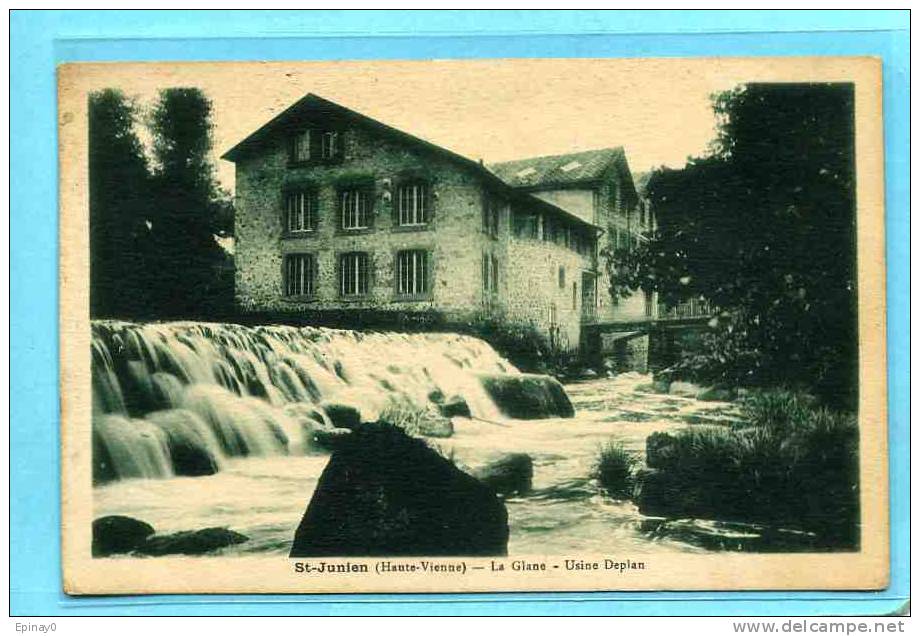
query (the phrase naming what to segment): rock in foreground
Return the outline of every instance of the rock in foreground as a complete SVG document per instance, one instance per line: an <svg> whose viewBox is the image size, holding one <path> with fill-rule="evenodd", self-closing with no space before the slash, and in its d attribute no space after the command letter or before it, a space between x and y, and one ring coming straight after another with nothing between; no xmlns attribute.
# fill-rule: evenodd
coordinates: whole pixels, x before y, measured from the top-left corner
<svg viewBox="0 0 920 636"><path fill-rule="evenodd" d="M562 385L555 379L547 375L525 374L514 375L508 374L480 375L480 381L494 402L506 416L517 419L541 419L557 417L569 418L574 416L574 409Z"/></svg>
<svg viewBox="0 0 920 636"><path fill-rule="evenodd" d="M336 449L320 478L313 496L295 534L290 556L482 556L507 554L508 529L506 509L492 489L460 470L421 440L413 438L394 426L384 423L364 424L346 438Z"/></svg>
<svg viewBox="0 0 920 636"><path fill-rule="evenodd" d="M131 552L143 544L150 535L154 534L154 527L144 522L127 516L113 515L99 518L94 520L92 526L92 556L100 557Z"/></svg>
<svg viewBox="0 0 920 636"><path fill-rule="evenodd" d="M151 537L136 549L136 553L152 556L177 555L199 555L248 541L248 537L228 529L219 527L212 527L194 531L183 531L172 534Z"/></svg>

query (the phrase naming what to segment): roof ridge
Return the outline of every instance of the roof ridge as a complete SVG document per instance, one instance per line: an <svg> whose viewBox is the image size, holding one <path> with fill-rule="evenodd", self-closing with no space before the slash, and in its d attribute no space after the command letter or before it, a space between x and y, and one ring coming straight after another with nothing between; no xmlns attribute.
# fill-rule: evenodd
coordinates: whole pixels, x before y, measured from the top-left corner
<svg viewBox="0 0 920 636"><path fill-rule="evenodd" d="M552 159L559 159L579 155L607 152L616 153L623 153L625 148L622 145L618 146L610 146L606 147L582 150L566 153L562 153L525 157L497 162L491 162L486 165L493 166L500 166L523 162Z"/></svg>

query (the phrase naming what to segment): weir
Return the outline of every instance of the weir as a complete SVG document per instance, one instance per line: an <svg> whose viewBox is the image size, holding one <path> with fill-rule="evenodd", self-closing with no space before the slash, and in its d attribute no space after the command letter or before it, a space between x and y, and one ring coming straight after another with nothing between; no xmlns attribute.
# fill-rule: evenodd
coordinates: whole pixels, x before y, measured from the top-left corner
<svg viewBox="0 0 920 636"><path fill-rule="evenodd" d="M454 334L371 333L310 327L258 326L188 322L142 324L117 321L92 321L93 440L94 484L129 478L163 478L178 475L203 475L218 472L229 458L310 453L313 430L330 425L323 404L344 403L360 408L363 421L375 420L385 407L403 404L427 409L434 395L463 397L474 417L493 421L503 416L478 379L479 374L519 374L516 368L480 339Z"/></svg>

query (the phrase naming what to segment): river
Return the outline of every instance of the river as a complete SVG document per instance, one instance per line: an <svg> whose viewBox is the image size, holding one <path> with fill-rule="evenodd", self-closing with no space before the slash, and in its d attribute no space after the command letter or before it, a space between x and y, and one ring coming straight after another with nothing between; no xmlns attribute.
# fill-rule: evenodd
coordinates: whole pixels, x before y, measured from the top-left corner
<svg viewBox="0 0 920 636"><path fill-rule="evenodd" d="M721 421L736 416L733 405L647 391L650 377L633 373L569 383L565 388L577 412L573 419L520 420L505 419L469 379L470 371L517 371L481 341L457 336L356 335L352 332L312 330L304 337L291 328L249 328L208 325L131 325L127 323L94 323L94 374L98 421L119 416L137 424L148 420L119 412L141 386L166 406L192 408L213 416L216 404L238 403L275 417L290 432L291 403L317 401L308 386L299 386L279 370L279 359L302 366L309 352L313 390L327 394L335 389L367 395L371 386L387 388L366 399L371 405L393 390L393 382L402 381L400 393L416 398L435 385L449 393L463 393L480 419L454 418L454 436L431 441L462 467L476 468L507 452L530 453L534 463L534 485L530 494L506 499L510 528L509 555L600 553L697 552L713 547L686 534L656 532L654 523L642 516L631 502L614 500L602 492L590 475L601 445L613 439L642 460L648 434ZM104 482L94 488L94 517L116 514L143 519L162 533L221 525L246 535L251 540L214 554L255 553L287 555L292 537L330 455L306 444L286 452L273 452L272 444L260 442L262 451L243 457L225 453L215 475L171 476L168 468L138 468L156 473ZM725 537L757 531L709 522L691 522L695 531ZM232 355L249 360L249 370L228 381L215 371ZM221 391L215 402L202 403L201 385L212 385ZM262 386L253 392L251 377L262 377ZM250 431L251 447L264 437ZM111 449L125 442L121 437L109 441ZM162 424L163 417L155 413L148 419ZM164 380L164 374L173 375L178 381Z"/></svg>

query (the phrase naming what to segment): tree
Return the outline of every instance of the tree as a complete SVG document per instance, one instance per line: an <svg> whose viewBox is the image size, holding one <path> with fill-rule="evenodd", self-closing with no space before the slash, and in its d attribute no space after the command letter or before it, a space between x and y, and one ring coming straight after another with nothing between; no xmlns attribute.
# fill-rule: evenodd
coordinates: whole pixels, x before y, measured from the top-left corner
<svg viewBox="0 0 920 636"><path fill-rule="evenodd" d="M722 341L731 340L738 356L748 361L737 370L747 382L804 385L834 403L851 405L855 402L857 361L855 239L854 121L852 84L750 84L714 97L714 109L720 120L719 132L709 156L691 161L682 170L657 170L650 179L647 192L659 222L659 232L645 249L629 255L612 254L610 262L620 275L615 292L641 288L660 291L666 300L699 294L726 311L726 329ZM730 365L723 347L718 356L722 365Z"/></svg>
<svg viewBox="0 0 920 636"><path fill-rule="evenodd" d="M192 88L172 88L162 90L150 118L154 159L153 183L156 205L151 218L151 244L155 255L157 276L154 289L161 315L191 317L225 309L232 300L232 276L228 277L227 256L215 240L215 235L225 235L232 230L232 208L228 195L218 188L210 155L212 145L211 102L200 89Z"/></svg>
<svg viewBox="0 0 920 636"><path fill-rule="evenodd" d="M147 164L141 143L135 131L138 114L138 105L118 90L107 89L91 93L88 99L90 244L90 310L93 317L130 315L143 312L148 303L143 282L144 268L144 247L149 234L146 224L150 202L150 184Z"/></svg>

